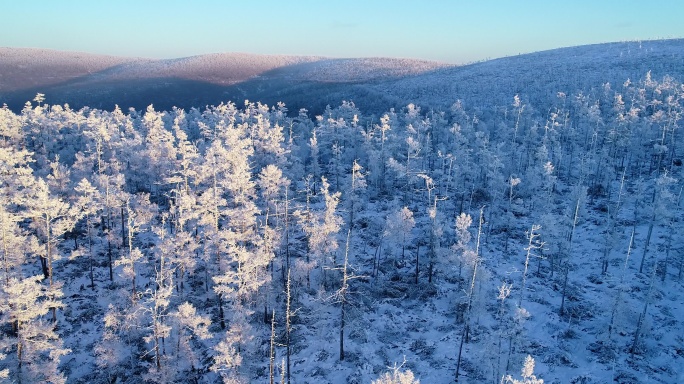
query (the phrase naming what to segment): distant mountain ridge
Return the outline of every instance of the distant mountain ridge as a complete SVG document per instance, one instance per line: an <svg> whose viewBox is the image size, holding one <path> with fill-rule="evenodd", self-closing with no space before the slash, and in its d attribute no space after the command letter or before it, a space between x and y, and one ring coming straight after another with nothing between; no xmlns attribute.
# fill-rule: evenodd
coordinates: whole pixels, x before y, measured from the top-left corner
<svg viewBox="0 0 684 384"><path fill-rule="evenodd" d="M28 48L16 48L0 47L0 95L11 92L33 87L50 86L88 75L127 63L131 63L142 59L90 54L88 53Z"/></svg>
<svg viewBox="0 0 684 384"><path fill-rule="evenodd" d="M156 92L165 93L168 100L158 100L164 109L176 105L187 108L193 106L201 107L205 104L215 104L240 96L249 96L240 87L228 88L264 76L269 80L283 80L297 82L347 83L407 76L446 66L441 63L417 60L376 58L364 59L335 59L311 56L261 55L241 53L223 53L159 60L110 56L27 48L0 48L0 102L7 103L12 109L18 109L37 92L46 94L53 104L70 103L74 108L86 105L110 109L116 104L127 107L143 108L137 100ZM196 100L201 104L189 105L184 100ZM188 97L187 91L195 92L194 96Z"/></svg>
<svg viewBox="0 0 684 384"><path fill-rule="evenodd" d="M408 59L374 58L339 59L311 56L260 55L240 53L221 53L162 60L120 57L24 48L0 48L0 102L17 111L38 92L45 93L50 104L70 104L73 109L86 106L111 110L116 103L123 108L144 109L149 103L160 109L202 107L228 101L242 104L245 99L270 104L283 101L293 113L302 107L319 114L327 105L335 106L346 100L355 102L360 108L372 112L413 103L424 107L446 109L458 99L475 105L508 104L515 94L552 98L558 92L574 93L579 90L595 89L605 83L622 84L628 77L636 81L650 71L655 76L684 76L684 39L665 40L610 43L564 48L496 59L460 66L428 61ZM544 100L532 100L538 105L544 105Z"/></svg>

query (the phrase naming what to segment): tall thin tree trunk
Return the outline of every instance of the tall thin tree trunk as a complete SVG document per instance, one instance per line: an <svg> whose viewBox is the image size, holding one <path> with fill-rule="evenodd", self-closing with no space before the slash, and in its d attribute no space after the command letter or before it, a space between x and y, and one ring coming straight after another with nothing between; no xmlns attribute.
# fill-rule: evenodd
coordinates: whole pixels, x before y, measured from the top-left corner
<svg viewBox="0 0 684 384"><path fill-rule="evenodd" d="M639 272L643 274L643 269L648 251L653 230L655 218L655 212L649 224L649 226L647 236L645 241L644 248L641 261L640 263Z"/></svg>
<svg viewBox="0 0 684 384"><path fill-rule="evenodd" d="M291 319L292 315L291 306L291 278L290 271L289 269L287 274L286 297L286 336L285 340L286 346L286 360L287 368L286 370L287 384L290 384L291 358Z"/></svg>
<svg viewBox="0 0 684 384"><path fill-rule="evenodd" d="M568 243L568 250L567 259L564 268L565 275L564 276L564 281L562 291L562 297L561 304L559 312L562 317L564 314L565 307L564 307L567 289L567 285L569 277L570 265L570 259L572 255L573 247L572 249L574 235L577 223L579 211L580 203L580 198L578 198L576 203L576 207L573 220L573 224Z"/></svg>
<svg viewBox="0 0 684 384"><path fill-rule="evenodd" d="M419 274L419 257L420 245L418 245L416 253L416 257L415 276L415 284L418 284ZM430 273L429 280L431 283L431 275Z"/></svg>
<svg viewBox="0 0 684 384"><path fill-rule="evenodd" d="M640 336L643 326L644 321L647 314L648 306L650 302L653 287L657 269L657 263L653 265L653 266L648 289L647 293L644 299L644 306L642 312L640 313L636 328L632 345L630 349L630 354L633 355L636 353L638 347Z"/></svg>
<svg viewBox="0 0 684 384"><path fill-rule="evenodd" d="M522 307L523 300L526 286L527 273L529 265L530 258L534 249L542 247L534 243L535 238L539 235L534 232L539 230L542 227L538 225L532 225L529 235L528 240L528 246L525 248L527 252L526 255L525 264L522 278L521 291L520 296L518 302L518 308Z"/></svg>
<svg viewBox="0 0 684 384"><path fill-rule="evenodd" d="M610 341L612 333L615 318L621 298L621 296L623 289L622 285L624 281L625 274L627 270L629 259L631 252L633 243L634 235L634 231L632 231L628 248L623 266L617 293L615 301L612 309L610 321L608 330L609 334L608 337Z"/></svg>
<svg viewBox="0 0 684 384"><path fill-rule="evenodd" d="M94 257L92 251L92 240L89 234L89 274L91 285L91 289L95 291L94 274ZM90 232L90 227L89 230Z"/></svg>
<svg viewBox="0 0 684 384"><path fill-rule="evenodd" d="M121 232L122 244L125 244L126 242L125 229L124 219L125 221L124 208L122 205L121 210Z"/></svg>
<svg viewBox="0 0 684 384"><path fill-rule="evenodd" d="M269 372L270 384L274 384L274 379L275 357L275 309L273 309L271 319L271 328L270 347L269 368Z"/></svg>
<svg viewBox="0 0 684 384"><path fill-rule="evenodd" d="M52 242L50 227L50 223L51 221L48 215L45 219L46 221L46 231L47 241L46 245L47 259L47 264L49 280L49 286L51 293L53 286L53 266L51 240ZM52 319L53 323L57 323L56 312L56 307L51 307L50 310L52 314Z"/></svg>
<svg viewBox="0 0 684 384"><path fill-rule="evenodd" d="M457 364L455 376L455 381L458 382L460 373L460 368L462 356L463 344L468 337L469 331L470 314L472 303L473 294L475 286L479 261L479 250L483 221L483 214L484 206L480 210L478 233L477 238L475 254L475 258L469 291L465 317L464 318L464 326L462 332L457 360Z"/></svg>
<svg viewBox="0 0 684 384"><path fill-rule="evenodd" d="M348 272L348 260L349 246L351 234L351 227L348 231L346 244L345 251L345 255L343 269L343 274L342 285L340 289L339 294L341 304L340 321L340 339L339 343L340 351L340 360L344 360L344 339L345 317L345 308L349 277Z"/></svg>
<svg viewBox="0 0 684 384"><path fill-rule="evenodd" d="M108 260L109 272L110 282L113 282L113 259L111 242L108 238L108 253L107 251L108 256Z"/></svg>
<svg viewBox="0 0 684 384"><path fill-rule="evenodd" d="M674 224L672 220L670 220L668 235L666 241L665 260L663 263L663 268L661 278L661 282L664 282L666 278L668 270L668 266L670 261L670 255L672 243L672 237Z"/></svg>
<svg viewBox="0 0 684 384"><path fill-rule="evenodd" d="M286 254L285 252L286 260L286 268L289 274L290 268L290 256L289 225L289 213L288 186L285 189L285 213L284 211L285 217L285 240Z"/></svg>

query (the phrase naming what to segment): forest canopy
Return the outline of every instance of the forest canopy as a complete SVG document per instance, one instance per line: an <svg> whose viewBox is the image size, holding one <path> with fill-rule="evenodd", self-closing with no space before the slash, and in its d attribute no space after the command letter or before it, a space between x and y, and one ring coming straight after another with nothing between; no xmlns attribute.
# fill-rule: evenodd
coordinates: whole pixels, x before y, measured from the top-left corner
<svg viewBox="0 0 684 384"><path fill-rule="evenodd" d="M217 382L335 380L333 366L349 381L391 380L386 368L395 365L394 376L444 383L460 376L484 382L516 377L523 365L523 378L559 379L578 378L587 359L598 365L597 381L629 378L654 365L661 382L678 378L682 346L681 300L684 259L682 236L682 183L684 86L673 77L653 78L647 72L644 77L572 94L559 92L535 106L525 94L512 94L507 105L479 108L457 99L449 109L428 109L411 104L379 114L366 114L350 100L312 117L305 108L293 113L282 103L271 106L249 101L192 109L101 110L49 104L49 95L39 94L18 113L0 107L0 349L0 374L20 382ZM395 367L404 355L409 369L404 374Z"/></svg>

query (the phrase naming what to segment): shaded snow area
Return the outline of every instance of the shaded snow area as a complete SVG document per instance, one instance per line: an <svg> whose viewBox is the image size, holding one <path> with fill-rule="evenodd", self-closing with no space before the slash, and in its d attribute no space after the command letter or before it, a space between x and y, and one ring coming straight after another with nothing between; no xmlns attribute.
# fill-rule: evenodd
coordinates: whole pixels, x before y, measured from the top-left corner
<svg viewBox="0 0 684 384"><path fill-rule="evenodd" d="M495 61L475 64L469 70L488 78L469 85L455 81L457 70L426 62L376 59L325 60L279 57L260 58L268 76L308 76L375 89L405 85L402 108L388 107L379 115L350 99L316 114L253 100L185 110L72 108L50 102L50 95L40 93L19 112L0 109L0 381L28 383L416 383L684 383L684 131L684 69L669 64L680 41L665 41L582 47L516 57L519 67L494 79L477 69L500 66ZM183 59L154 64L179 73L201 66L212 76L221 74L220 66L249 67L253 56L235 54ZM438 93L408 95L421 79L460 89L437 101ZM548 59L565 56L568 63L596 62L558 80ZM480 85L506 77L486 104ZM121 62L101 73L144 68L143 62ZM523 73L546 68L535 83L526 83ZM566 85L555 91L540 85L546 78Z"/></svg>
<svg viewBox="0 0 684 384"><path fill-rule="evenodd" d="M362 59L332 59L317 61L306 66L292 68L292 75L303 80L325 82L339 82L344 83L348 82L361 83L370 81L387 80L395 79L427 72L450 66L443 63L408 59L374 58L366 58Z"/></svg>

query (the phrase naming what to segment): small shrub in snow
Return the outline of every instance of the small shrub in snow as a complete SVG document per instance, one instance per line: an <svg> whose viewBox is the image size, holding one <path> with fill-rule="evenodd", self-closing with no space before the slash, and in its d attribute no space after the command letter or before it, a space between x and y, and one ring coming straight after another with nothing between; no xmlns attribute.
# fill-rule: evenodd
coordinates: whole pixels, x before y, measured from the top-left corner
<svg viewBox="0 0 684 384"><path fill-rule="evenodd" d="M413 372L409 369L402 371L401 368L404 365L398 366L395 365L390 372L386 372L378 379L373 381L372 384L418 384L421 382L415 378Z"/></svg>

